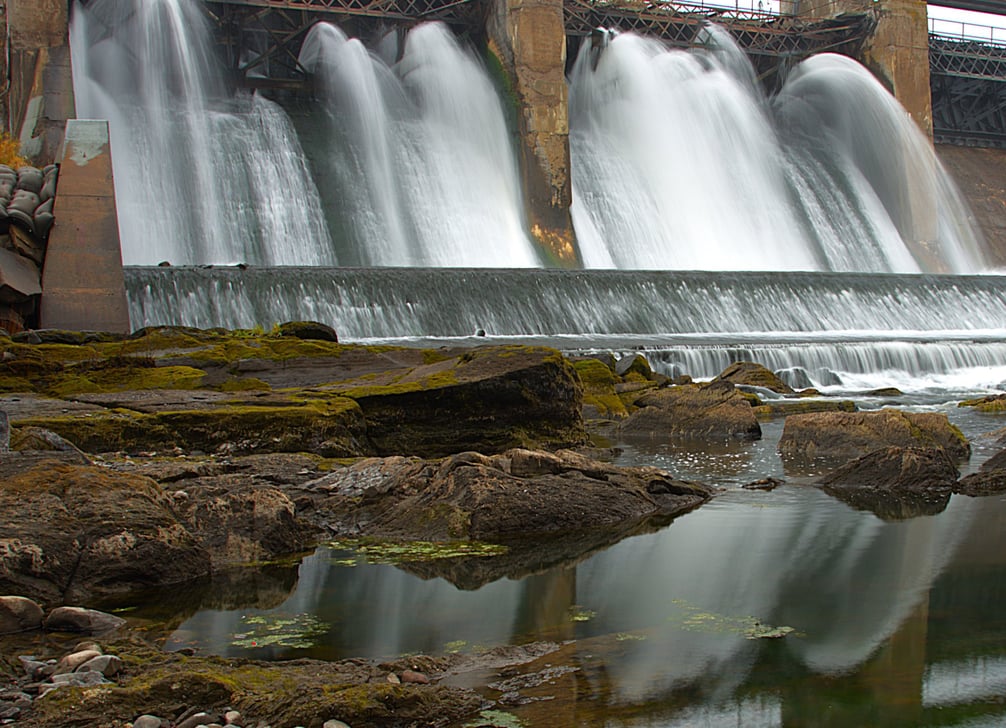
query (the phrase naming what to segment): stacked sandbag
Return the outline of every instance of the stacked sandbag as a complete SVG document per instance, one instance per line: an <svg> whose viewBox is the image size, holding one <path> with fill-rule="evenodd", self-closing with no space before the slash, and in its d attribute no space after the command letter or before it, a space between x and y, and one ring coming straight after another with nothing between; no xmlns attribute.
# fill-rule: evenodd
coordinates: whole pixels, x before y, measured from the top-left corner
<svg viewBox="0 0 1006 728"><path fill-rule="evenodd" d="M49 165L41 169L25 165L16 170L6 165L0 165L0 327L12 334L31 324L34 318L47 242L54 221L53 208L57 182L58 169L56 165Z"/></svg>
<svg viewBox="0 0 1006 728"><path fill-rule="evenodd" d="M54 220L53 209L57 180L57 165L49 165L42 169L28 166L19 168L16 172L8 166L0 164L0 233L8 233L10 240L9 248L41 265L44 258L45 245Z"/></svg>

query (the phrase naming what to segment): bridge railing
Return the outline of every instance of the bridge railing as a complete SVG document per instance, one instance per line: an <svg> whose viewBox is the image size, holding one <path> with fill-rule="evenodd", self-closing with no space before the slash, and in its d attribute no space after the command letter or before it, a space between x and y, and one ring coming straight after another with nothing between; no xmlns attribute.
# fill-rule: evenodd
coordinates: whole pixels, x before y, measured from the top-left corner
<svg viewBox="0 0 1006 728"><path fill-rule="evenodd" d="M969 22L936 18L930 17L929 22L929 34L949 39L995 45L1006 46L1006 28Z"/></svg>

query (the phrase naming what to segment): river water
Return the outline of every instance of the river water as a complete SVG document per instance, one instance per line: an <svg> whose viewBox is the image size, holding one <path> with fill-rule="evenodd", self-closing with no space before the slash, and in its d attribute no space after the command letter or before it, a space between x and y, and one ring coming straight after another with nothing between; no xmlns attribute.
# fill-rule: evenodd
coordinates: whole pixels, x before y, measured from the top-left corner
<svg viewBox="0 0 1006 728"><path fill-rule="evenodd" d="M956 495L939 515L889 521L849 507L809 485L813 475L785 470L774 452L782 421L764 424L764 440L711 450L683 444L629 442L616 462L653 464L718 485L724 491L709 503L659 529L529 568L504 567L497 573L481 559L394 565L370 562L342 546L322 546L296 564L272 567L238 582L236 607L219 609L219 593L204 606L186 605L166 642L168 650L190 645L217 654L275 659L308 656L329 659L479 651L500 645L560 640L566 646L535 666L562 667L553 681L527 694L546 699L507 709L530 726L813 726L1000 725L1006 718L1006 617L1001 609L1006 573L1006 495L977 499ZM1000 426L1001 420L948 406L926 408L946 411L973 440L975 453L963 471L973 469L995 449L978 435ZM745 490L743 484L768 475L786 480L772 492ZM783 638L751 638L765 626L793 628Z"/></svg>

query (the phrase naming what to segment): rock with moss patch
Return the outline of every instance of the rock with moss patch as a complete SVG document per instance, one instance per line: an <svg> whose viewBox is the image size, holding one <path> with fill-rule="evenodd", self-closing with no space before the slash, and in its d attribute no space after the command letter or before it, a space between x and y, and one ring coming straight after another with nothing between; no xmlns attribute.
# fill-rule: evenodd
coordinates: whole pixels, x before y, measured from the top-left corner
<svg viewBox="0 0 1006 728"><path fill-rule="evenodd" d="M1006 412L1006 394L993 395L961 401L958 405L960 407L969 407L981 412L991 414L998 414Z"/></svg>
<svg viewBox="0 0 1006 728"><path fill-rule="evenodd" d="M622 434L664 439L671 438L721 440L736 439L760 439L761 433L751 402L728 381L717 381L704 384L691 384L672 387L649 393L638 399L635 404L640 408L621 424Z"/></svg>
<svg viewBox="0 0 1006 728"><path fill-rule="evenodd" d="M875 450L846 464L818 481L817 485L830 494L858 509L870 511L887 520L894 520L938 513L946 507L959 474L955 464L945 449L936 447L894 447Z"/></svg>
<svg viewBox="0 0 1006 728"><path fill-rule="evenodd" d="M582 390L573 366L557 351L542 347L501 346L473 349L453 357L415 368L385 384L371 384L361 381L333 385L327 389L354 400L363 411L369 439L379 455L406 454L434 457L470 450L494 454L513 447L569 447L587 442L581 414Z"/></svg>
<svg viewBox="0 0 1006 728"><path fill-rule="evenodd" d="M734 384L738 384L764 388L782 394L794 394L794 389L787 384L777 375L762 365L752 362L741 361L733 363L725 369L717 376L716 380L728 381Z"/></svg>
<svg viewBox="0 0 1006 728"><path fill-rule="evenodd" d="M625 418L628 414L625 404L616 390L617 379L610 368L600 360L591 358L574 360L573 364L584 390L583 416L590 419L605 418Z"/></svg>
<svg viewBox="0 0 1006 728"><path fill-rule="evenodd" d="M1006 450L1002 450L984 462L977 473L971 473L960 480L954 488L955 492L974 497L1000 493L1006 490Z"/></svg>
<svg viewBox="0 0 1006 728"><path fill-rule="evenodd" d="M5 528L0 537L0 592L17 593L44 601L63 599L88 599L154 585L183 582L208 573L211 558L172 512L170 502L157 484L147 478L114 473L99 468L48 463L0 481L0 512L4 512Z"/></svg>
<svg viewBox="0 0 1006 728"><path fill-rule="evenodd" d="M432 541L463 538L485 541L520 540L532 534L551 535L617 528L656 516L670 516L693 508L710 498L712 490L701 484L680 480L657 468L626 468L595 461L570 451L550 452L515 449L492 457L474 453L462 453L436 463L416 458L370 459L333 472L304 486L321 496L315 508L336 530L362 528L370 535Z"/></svg>
<svg viewBox="0 0 1006 728"><path fill-rule="evenodd" d="M334 328L323 323L311 321L297 321L283 323L278 326L278 332L280 336L293 337L306 340L318 340L332 342L338 342L338 338L337 333Z"/></svg>
<svg viewBox="0 0 1006 728"><path fill-rule="evenodd" d="M928 412L904 412L893 408L871 412L832 412L792 415L787 418L778 447L779 454L786 460L793 462L808 462L818 459L847 459L861 456L884 447L936 447L944 449L954 460L970 455L970 445L959 429L950 423L945 414Z"/></svg>

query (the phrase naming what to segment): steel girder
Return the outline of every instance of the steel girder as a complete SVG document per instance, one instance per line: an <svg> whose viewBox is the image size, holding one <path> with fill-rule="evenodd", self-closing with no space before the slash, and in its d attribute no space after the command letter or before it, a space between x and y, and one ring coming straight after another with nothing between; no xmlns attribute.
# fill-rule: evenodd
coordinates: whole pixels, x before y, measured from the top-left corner
<svg viewBox="0 0 1006 728"><path fill-rule="evenodd" d="M700 44L699 31L710 21L726 28L749 55L799 59L813 53L829 50L853 54L876 22L871 14L851 14L828 20L810 21L755 11L737 11L677 2L646 2L635 4L624 2L597 2L590 0L565 0L566 31L570 35L588 35L597 28L615 29L660 37L672 46L687 47Z"/></svg>
<svg viewBox="0 0 1006 728"><path fill-rule="evenodd" d="M473 26L480 18L477 0L206 0L207 11L219 29L219 37L226 50L227 61L238 80L259 74L271 79L303 78L305 72L296 58L303 38L315 23L325 20L340 21L355 18L374 18L390 23L412 24L435 19L456 26Z"/></svg>
<svg viewBox="0 0 1006 728"><path fill-rule="evenodd" d="M1006 147L1006 47L930 35L930 67L934 136L939 141L952 142L986 146Z"/></svg>

